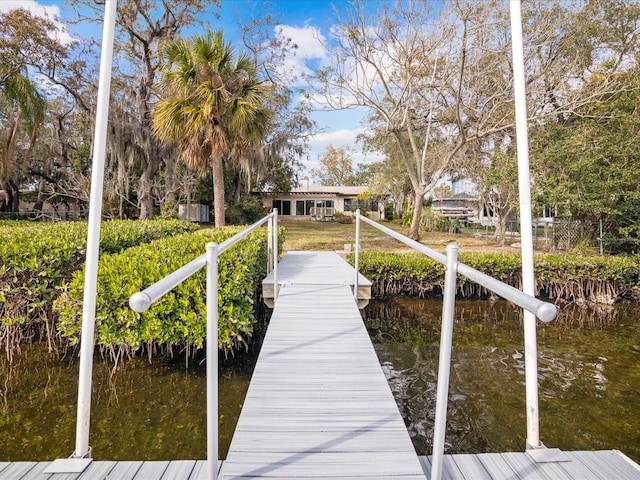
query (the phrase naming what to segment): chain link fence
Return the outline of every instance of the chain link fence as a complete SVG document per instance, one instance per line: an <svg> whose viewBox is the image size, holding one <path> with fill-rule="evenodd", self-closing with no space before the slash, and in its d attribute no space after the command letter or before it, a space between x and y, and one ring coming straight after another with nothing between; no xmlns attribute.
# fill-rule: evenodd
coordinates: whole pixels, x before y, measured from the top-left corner
<svg viewBox="0 0 640 480"><path fill-rule="evenodd" d="M534 249L550 252L555 251L562 251L569 252L578 249L588 250L601 254L613 254L622 252L633 253L640 251L640 240L619 236L617 223L613 222L600 221L592 222L569 219L555 218L546 222L538 221L533 228ZM496 230L494 226L474 226L455 218L439 217L427 217L422 219L421 227L427 231L447 232L451 234L469 234L496 238ZM505 232L507 244L520 242L520 225L518 221L508 221Z"/></svg>
<svg viewBox="0 0 640 480"><path fill-rule="evenodd" d="M640 250L640 241L632 238L619 236L617 223L604 221L594 222L556 218L552 221L544 222L537 222L533 228L534 247L539 250L550 251L562 251L569 252L578 249L589 249L602 255L619 253L623 251L635 253ZM520 236L520 224L516 221L507 222L506 235L515 238ZM496 231L493 227L485 227L486 234Z"/></svg>

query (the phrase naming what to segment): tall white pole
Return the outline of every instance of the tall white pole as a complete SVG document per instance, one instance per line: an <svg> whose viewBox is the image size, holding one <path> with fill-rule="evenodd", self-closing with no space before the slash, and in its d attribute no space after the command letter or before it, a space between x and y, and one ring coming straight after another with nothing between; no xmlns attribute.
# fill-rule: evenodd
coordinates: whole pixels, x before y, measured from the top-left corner
<svg viewBox="0 0 640 480"><path fill-rule="evenodd" d="M447 421L448 393L450 377L452 346L452 340L455 310L455 303L459 246L455 243L449 243L446 248L446 264L441 329L436 398L435 420L434 424L431 480L441 480L442 476L446 427Z"/></svg>
<svg viewBox="0 0 640 480"><path fill-rule="evenodd" d="M207 272L206 277L206 387L207 411L207 480L217 480L218 462L218 339L218 312L219 308L218 299L218 283L219 279L218 266L218 244L213 242L206 245Z"/></svg>
<svg viewBox="0 0 640 480"><path fill-rule="evenodd" d="M355 240L355 244L354 251L355 249L354 268L355 272L354 281L354 297L357 303L358 299L358 293L359 285L358 287L359 273L359 256L360 234L360 209L357 209L355 213L356 223Z"/></svg>
<svg viewBox="0 0 640 480"><path fill-rule="evenodd" d="M87 246L84 287L83 314L81 336L81 342L75 451L72 457L90 457L89 435L92 381L97 276L99 255L100 229L102 206L104 168L106 152L106 143L114 35L117 0L106 0L105 7L98 93L94 139L92 171L89 212Z"/></svg>
<svg viewBox="0 0 640 480"><path fill-rule="evenodd" d="M531 200L530 185L528 135L525 84L521 5L520 0L510 0L510 7L513 61L517 149L519 188L523 292L535 296ZM527 431L527 448L536 448L541 446L539 436L538 384L537 371L536 320L534 314L524 310L525 373L526 387Z"/></svg>

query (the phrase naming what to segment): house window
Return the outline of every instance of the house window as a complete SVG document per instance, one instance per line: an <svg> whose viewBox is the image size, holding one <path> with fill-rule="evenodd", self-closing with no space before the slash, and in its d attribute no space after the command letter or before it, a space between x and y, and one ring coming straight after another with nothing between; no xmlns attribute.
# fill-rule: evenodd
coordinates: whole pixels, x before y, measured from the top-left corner
<svg viewBox="0 0 640 480"><path fill-rule="evenodd" d="M555 207L545 206L547 205L543 206L543 217L555 217L556 215L556 211Z"/></svg>
<svg viewBox="0 0 640 480"><path fill-rule="evenodd" d="M284 215L291 215L291 201L289 200L273 200L272 203L272 208L276 208L277 209L279 214Z"/></svg>
<svg viewBox="0 0 640 480"><path fill-rule="evenodd" d="M311 213L311 209L314 208L315 204L315 200L306 200L305 203L305 211L304 215L310 215Z"/></svg>
<svg viewBox="0 0 640 480"><path fill-rule="evenodd" d="M334 208L334 200L307 200L303 201L299 199L296 203L296 215L304 215L308 216L314 214L314 208Z"/></svg>

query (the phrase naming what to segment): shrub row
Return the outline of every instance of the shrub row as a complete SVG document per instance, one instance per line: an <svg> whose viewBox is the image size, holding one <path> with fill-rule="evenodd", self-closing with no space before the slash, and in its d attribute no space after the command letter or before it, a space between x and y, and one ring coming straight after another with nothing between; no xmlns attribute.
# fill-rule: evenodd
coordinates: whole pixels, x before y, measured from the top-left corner
<svg viewBox="0 0 640 480"><path fill-rule="evenodd" d="M55 332L55 326L52 317L52 303L62 285L70 279L73 272L81 268L85 258L87 233L87 224L83 222L38 223L17 221L13 223L6 221L0 227L0 340L9 354L20 342L35 335L46 336L51 343ZM168 220L142 222L117 220L104 222L101 231L101 249L103 253L114 253L138 244L199 228L191 223Z"/></svg>
<svg viewBox="0 0 640 480"><path fill-rule="evenodd" d="M103 256L99 263L96 315L96 343L115 361L124 356L130 356L144 347L150 353L159 346L169 353L175 348L197 349L202 347L206 336L205 268L186 280L140 315L129 308L128 300L131 295L143 289L204 253L208 242L221 242L240 231L239 226L201 231L158 240L149 244L131 248L121 253ZM259 280L266 272L266 229L259 229L219 257L219 347L231 353L246 342L252 331L255 320L254 303L256 288ZM78 271L53 306L59 315L59 329L62 335L77 343L82 317L83 274Z"/></svg>
<svg viewBox="0 0 640 480"><path fill-rule="evenodd" d="M639 280L640 260L639 256L608 256L590 257L561 254L536 255L534 262L537 294L545 298L575 302L613 303L624 300L638 300L640 296ZM442 265L421 254L401 254L369 251L359 253L360 271L374 283L374 294L386 296L405 296L424 297L440 295L444 281L444 269ZM471 252L459 254L459 261L517 288L521 288L521 256L517 254L496 254ZM466 297L491 295L482 286L458 276L458 294Z"/></svg>

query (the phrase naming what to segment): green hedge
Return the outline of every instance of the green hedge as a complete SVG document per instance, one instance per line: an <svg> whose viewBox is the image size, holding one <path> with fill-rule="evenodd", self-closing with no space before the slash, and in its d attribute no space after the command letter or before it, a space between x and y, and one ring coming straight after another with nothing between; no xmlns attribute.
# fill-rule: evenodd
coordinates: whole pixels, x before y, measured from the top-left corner
<svg viewBox="0 0 640 480"><path fill-rule="evenodd" d="M73 273L82 267L86 253L87 224L83 222L69 222L47 223L15 221L4 221L0 227L0 340L8 352L22 341L38 335L47 337L51 343L55 333L55 326L52 314L52 303L62 285L70 279ZM194 224L172 220L146 221L115 221L103 222L101 233L101 249L103 253L114 253L138 244L199 228Z"/></svg>
<svg viewBox="0 0 640 480"><path fill-rule="evenodd" d="M548 298L576 302L589 301L599 303L611 303L623 300L638 300L640 296L639 280L640 260L639 256L580 256L565 254L537 254L534 261L537 295ZM444 278L444 267L422 254L398 254L364 250L359 257L361 273L374 282L374 294L387 296L402 295L424 297L441 294ZM521 258L519 254L497 254L472 252L459 254L459 261L517 288L521 287ZM458 281L458 293L463 296L482 296L490 294L484 288L459 276Z"/></svg>
<svg viewBox="0 0 640 480"><path fill-rule="evenodd" d="M240 227L228 227L220 229L200 231L155 241L149 244L131 248L121 253L102 257L99 265L96 316L96 343L117 360L121 355L131 355L143 347L150 351L159 345L171 352L175 347L202 348L206 336L205 269L201 270L175 288L141 315L129 309L128 300L131 295L145 288L205 252L205 245L210 242L221 242L240 231ZM219 347L232 353L251 336L255 320L254 301L257 284L266 272L266 229L259 229L219 257ZM73 342L77 342L81 324L83 280L82 272L78 272L53 306L59 315L59 331Z"/></svg>

